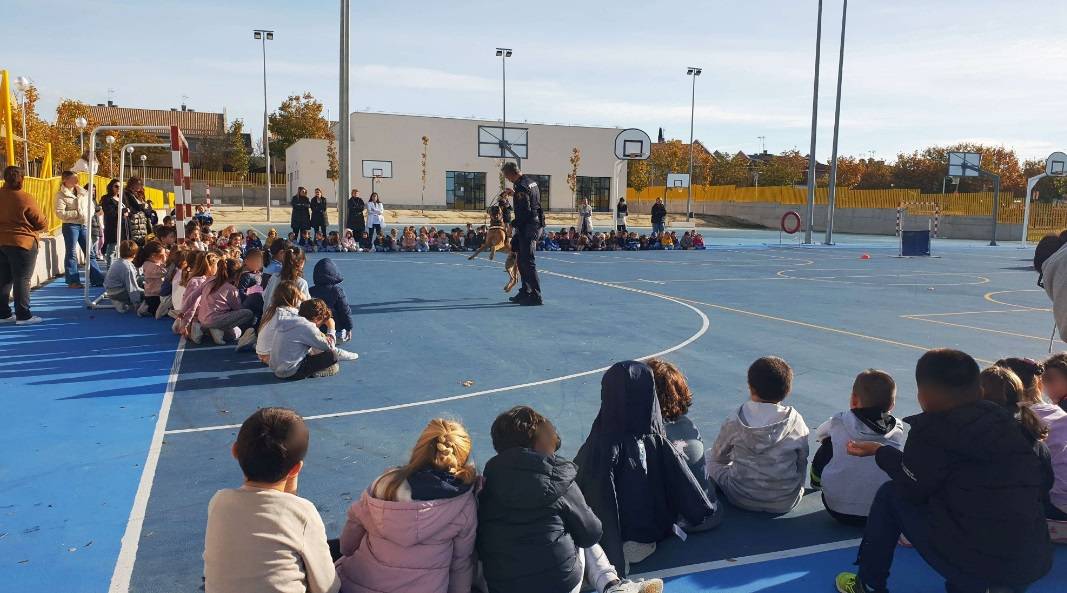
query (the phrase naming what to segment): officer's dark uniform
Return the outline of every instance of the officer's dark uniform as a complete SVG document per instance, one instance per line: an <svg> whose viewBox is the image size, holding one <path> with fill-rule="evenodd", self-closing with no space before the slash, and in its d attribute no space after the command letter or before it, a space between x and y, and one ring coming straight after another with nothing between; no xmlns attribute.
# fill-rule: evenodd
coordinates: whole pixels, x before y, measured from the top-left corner
<svg viewBox="0 0 1067 593"><path fill-rule="evenodd" d="M512 246L517 255L517 264L523 288L520 293L525 292L539 300L541 296L534 255L536 244L544 224L544 217L540 202L539 189L536 182L528 176L522 174L514 183L514 196L513 203L515 216L512 224L514 231Z"/></svg>

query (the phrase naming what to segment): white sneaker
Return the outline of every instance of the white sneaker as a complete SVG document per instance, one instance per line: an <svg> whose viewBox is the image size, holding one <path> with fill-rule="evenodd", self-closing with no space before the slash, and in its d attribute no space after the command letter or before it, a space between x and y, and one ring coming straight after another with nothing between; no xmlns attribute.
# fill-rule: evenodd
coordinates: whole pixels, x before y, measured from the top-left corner
<svg viewBox="0 0 1067 593"><path fill-rule="evenodd" d="M17 319L13 314L5 318L0 318L0 324L16 323Z"/></svg>
<svg viewBox="0 0 1067 593"><path fill-rule="evenodd" d="M255 344L257 339L257 331L253 328L247 328L242 334L238 340L236 350L239 352L244 351Z"/></svg>
<svg viewBox="0 0 1067 593"><path fill-rule="evenodd" d="M196 344L200 344L203 337L203 330L199 322L192 322L189 334L189 338L192 342Z"/></svg>
<svg viewBox="0 0 1067 593"><path fill-rule="evenodd" d="M123 302L112 300L111 302L116 312L124 314L129 310L129 305Z"/></svg>
<svg viewBox="0 0 1067 593"><path fill-rule="evenodd" d="M23 320L16 320L15 323L17 325L31 325L40 323L44 321L44 319L38 316L31 316L33 317Z"/></svg>
<svg viewBox="0 0 1067 593"><path fill-rule="evenodd" d="M340 348L336 348L335 351L339 362L340 361L356 361L359 357L357 353L348 351Z"/></svg>
<svg viewBox="0 0 1067 593"><path fill-rule="evenodd" d="M641 580L637 581L623 580L613 586L607 588L603 593L661 593L663 590L663 581L660 579L650 579L648 580Z"/></svg>
<svg viewBox="0 0 1067 593"><path fill-rule="evenodd" d="M335 364L327 368L312 375L314 377L327 377L335 375L339 373L340 369L339 365L335 363Z"/></svg>
<svg viewBox="0 0 1067 593"><path fill-rule="evenodd" d="M226 336L224 330L212 328L213 329L209 329L209 333L212 339L216 345L226 345Z"/></svg>

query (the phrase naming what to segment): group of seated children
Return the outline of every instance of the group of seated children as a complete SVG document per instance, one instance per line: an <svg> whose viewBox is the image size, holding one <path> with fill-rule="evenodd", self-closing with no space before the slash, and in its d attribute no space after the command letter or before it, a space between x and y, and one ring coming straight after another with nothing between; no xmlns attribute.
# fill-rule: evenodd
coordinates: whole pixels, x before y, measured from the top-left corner
<svg viewBox="0 0 1067 593"><path fill-rule="evenodd" d="M219 491L210 502L204 553L206 593L256 590L330 592L536 593L662 591L661 580L625 581L631 566L654 554L658 541L716 527L723 519L722 495L738 508L782 514L800 502L808 469L808 429L797 410L783 403L792 388L793 371L781 358L764 356L748 369L749 398L726 421L707 455L698 429L688 416L693 397L679 369L662 360L617 362L602 376L600 409L573 462L559 455L561 440L552 422L528 406L517 406L497 416L489 431L496 455L487 461L480 477L472 460L472 440L460 422L434 418L418 438L406 465L390 469L371 482L349 510L339 540L330 540L314 504L296 495L310 430L293 410L262 408L243 423L233 450L246 478L242 488ZM834 584L843 593L884 592L898 541L914 547L953 592L1021 591L1051 570L1051 546L1047 522L1067 512L1067 413L1061 407L1067 394L1067 356L1058 355L1043 364L1021 359L1005 359L983 372L966 353L944 349L926 352L915 367L920 413L902 420L893 417L896 385L888 373L868 369L854 379L848 410L835 415L816 430L819 447L811 468L812 488L820 489L829 517L865 529L855 573L840 573Z"/></svg>
<svg viewBox="0 0 1067 593"><path fill-rule="evenodd" d="M538 250L549 251L605 251L626 250L630 251L647 250L705 250L703 237L698 231L685 231L680 239L675 231L665 231L660 234L640 235L635 232L616 231L588 233L579 233L574 226L567 229L561 228L559 232L545 231L537 245Z"/></svg>
<svg viewBox="0 0 1067 593"><path fill-rule="evenodd" d="M351 339L353 326L349 303L341 286L343 279L333 261L325 257L316 263L313 275L315 285L311 288L303 277L305 255L302 249L276 237L270 245L270 262L264 267L263 252L254 246L252 235L239 235L230 242L200 251L190 242L169 247L151 237L142 248L128 240L120 243L119 258L110 267L104 279L105 293L120 314L135 308L139 316L161 318L170 315L174 332L199 345L206 334L219 346L236 340L238 352L254 347L261 360L280 378L291 379L333 375L339 371L338 362L356 360L359 356L336 346Z"/></svg>

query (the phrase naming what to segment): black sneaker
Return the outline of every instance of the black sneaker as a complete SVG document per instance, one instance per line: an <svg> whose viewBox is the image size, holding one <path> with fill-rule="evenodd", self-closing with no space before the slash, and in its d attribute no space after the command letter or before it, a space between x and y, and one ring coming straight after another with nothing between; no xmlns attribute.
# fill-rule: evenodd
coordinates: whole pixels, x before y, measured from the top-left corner
<svg viewBox="0 0 1067 593"><path fill-rule="evenodd" d="M520 301L519 300L519 304L525 306L539 306L543 305L543 301L541 295L529 294L528 297Z"/></svg>
<svg viewBox="0 0 1067 593"><path fill-rule="evenodd" d="M520 292L513 296L508 299L510 302L520 304L529 298L529 293L524 292Z"/></svg>

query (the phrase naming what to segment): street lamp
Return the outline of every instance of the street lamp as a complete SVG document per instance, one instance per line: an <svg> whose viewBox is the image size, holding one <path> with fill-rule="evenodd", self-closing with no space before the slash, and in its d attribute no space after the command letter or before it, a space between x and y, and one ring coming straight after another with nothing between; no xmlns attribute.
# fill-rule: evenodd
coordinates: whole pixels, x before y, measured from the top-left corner
<svg viewBox="0 0 1067 593"><path fill-rule="evenodd" d="M691 221L692 217L692 190L694 159L694 132L695 110L695 85L697 77L702 74L702 68L698 67L688 67L687 72L687 76L692 76L691 118L689 152L689 169L688 173L689 177L688 183L687 214L687 221Z"/></svg>
<svg viewBox="0 0 1067 593"><path fill-rule="evenodd" d="M140 159L142 166L142 182L147 180L146 168L146 164L147 156L144 154L140 155Z"/></svg>
<svg viewBox="0 0 1067 593"><path fill-rule="evenodd" d="M510 151L510 145L506 137L506 59L513 55L513 50L509 48L496 48L495 56L502 58L502 119L501 142L501 155L506 158L505 150Z"/></svg>
<svg viewBox="0 0 1067 593"><path fill-rule="evenodd" d="M134 165L132 157L135 148L131 146L127 146L126 151L129 156L130 168L130 177L134 177Z"/></svg>
<svg viewBox="0 0 1067 593"><path fill-rule="evenodd" d="M28 145L29 141L27 133L27 93L30 88L31 84L30 80L24 76L20 76L15 79L15 87L21 98L21 110L23 145L23 156L25 175L29 177Z"/></svg>
<svg viewBox="0 0 1067 593"><path fill-rule="evenodd" d="M87 126L88 122L86 118L80 116L75 119L75 126L79 129L80 145L80 151L84 156L84 131Z"/></svg>
<svg viewBox="0 0 1067 593"><path fill-rule="evenodd" d="M267 40L273 40L274 36L274 30L254 30L254 39L261 40L263 61L263 81L264 103L263 138L266 169L267 211L267 219L269 223L271 219L271 175L269 141L269 126L267 96L267 78L266 63L265 44Z"/></svg>
<svg viewBox="0 0 1067 593"><path fill-rule="evenodd" d="M106 143L108 144L109 154L109 170L111 175L114 176L113 159L113 145L117 139L112 135L107 135L105 138Z"/></svg>

